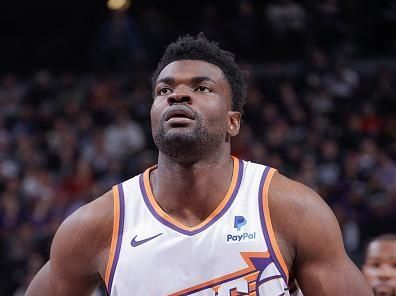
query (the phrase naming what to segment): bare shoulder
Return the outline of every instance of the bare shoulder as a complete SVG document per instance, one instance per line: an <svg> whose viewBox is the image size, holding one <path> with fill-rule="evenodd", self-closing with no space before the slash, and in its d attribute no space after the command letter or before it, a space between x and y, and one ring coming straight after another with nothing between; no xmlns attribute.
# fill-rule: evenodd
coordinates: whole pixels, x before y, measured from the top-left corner
<svg viewBox="0 0 396 296"><path fill-rule="evenodd" d="M300 241L304 241L305 235L313 235L312 228L320 228L324 225L334 224L336 228L338 225L332 212L323 199L310 188L279 173L275 173L270 184L268 196L272 223L278 243L287 266L291 270L296 260L297 249Z"/></svg>
<svg viewBox="0 0 396 296"><path fill-rule="evenodd" d="M305 295L371 295L370 289L359 270L351 261L345 251L341 231L335 216L330 208L322 198L311 189L276 172L271 182L268 195L272 224L280 250L288 268L293 271Z"/></svg>
<svg viewBox="0 0 396 296"><path fill-rule="evenodd" d="M83 234L91 238L99 237L104 238L112 231L113 215L113 195L112 191L108 191L107 193L83 206L78 209L63 222L58 231L59 234L71 232L77 237Z"/></svg>
<svg viewBox="0 0 396 296"><path fill-rule="evenodd" d="M269 203L273 210L271 210L271 215L275 219L280 220L278 216L283 217L282 221L288 224L287 229L295 230L294 227L298 228L305 225L305 219L311 220L316 219L323 223L336 222L335 217L326 202L315 192L310 188L283 175L279 173L275 173L271 182L269 190ZM315 226L310 223L310 226Z"/></svg>
<svg viewBox="0 0 396 296"><path fill-rule="evenodd" d="M51 250L51 261L55 260L60 254L63 258L65 252L69 252L74 255L82 258L81 263L92 270L98 270L99 266L98 257L111 243L111 239L113 223L113 196L111 190L102 196L83 206L77 210L64 221L59 228L54 238Z"/></svg>

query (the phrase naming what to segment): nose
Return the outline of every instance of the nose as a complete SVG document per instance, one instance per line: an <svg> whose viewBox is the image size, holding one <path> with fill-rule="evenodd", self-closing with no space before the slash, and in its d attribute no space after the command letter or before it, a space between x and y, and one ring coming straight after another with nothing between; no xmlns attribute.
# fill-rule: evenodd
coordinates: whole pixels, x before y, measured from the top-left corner
<svg viewBox="0 0 396 296"><path fill-rule="evenodd" d="M187 91L183 90L178 90L169 95L167 99L169 104L172 105L178 103L186 103L190 104L191 102L191 97L189 93Z"/></svg>
<svg viewBox="0 0 396 296"><path fill-rule="evenodd" d="M392 267L387 265L383 265L379 271L378 278L382 281L387 281L391 279L392 275ZM394 274L394 271L393 272Z"/></svg>

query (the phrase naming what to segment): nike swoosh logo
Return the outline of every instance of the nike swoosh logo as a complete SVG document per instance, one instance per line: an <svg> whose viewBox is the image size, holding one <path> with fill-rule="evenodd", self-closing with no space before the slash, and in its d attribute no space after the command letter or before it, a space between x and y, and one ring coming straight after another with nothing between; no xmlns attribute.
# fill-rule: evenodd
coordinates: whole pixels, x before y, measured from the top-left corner
<svg viewBox="0 0 396 296"><path fill-rule="evenodd" d="M142 240L137 241L137 239L136 241L137 235L135 235L135 236L131 241L131 245L132 247L136 247L145 243L163 234L164 233L160 233L158 234L153 236Z"/></svg>

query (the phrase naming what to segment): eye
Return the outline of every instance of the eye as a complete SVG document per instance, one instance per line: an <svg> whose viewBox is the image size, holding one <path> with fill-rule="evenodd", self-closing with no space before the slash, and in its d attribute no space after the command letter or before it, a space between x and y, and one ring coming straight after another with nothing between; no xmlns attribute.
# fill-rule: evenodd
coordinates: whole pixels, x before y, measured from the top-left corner
<svg viewBox="0 0 396 296"><path fill-rule="evenodd" d="M205 86L200 86L196 88L195 91L206 93L208 93L212 92L212 90Z"/></svg>
<svg viewBox="0 0 396 296"><path fill-rule="evenodd" d="M373 262L369 265L375 268L379 268L381 264L378 262Z"/></svg>
<svg viewBox="0 0 396 296"><path fill-rule="evenodd" d="M161 96L165 95L168 95L173 91L169 88L167 87L163 87L158 90L158 95L163 95Z"/></svg>

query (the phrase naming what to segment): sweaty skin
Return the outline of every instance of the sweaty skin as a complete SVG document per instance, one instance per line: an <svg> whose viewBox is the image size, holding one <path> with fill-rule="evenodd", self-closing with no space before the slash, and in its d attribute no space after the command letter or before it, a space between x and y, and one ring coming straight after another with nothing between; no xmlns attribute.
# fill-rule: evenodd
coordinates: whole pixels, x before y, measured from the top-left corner
<svg viewBox="0 0 396 296"><path fill-rule="evenodd" d="M366 257L366 261L363 267L363 272L370 285L374 289L375 295L386 296L396 296L396 239L394 240L373 240L368 247Z"/></svg>
<svg viewBox="0 0 396 296"><path fill-rule="evenodd" d="M220 203L230 184L232 176L232 165L230 139L239 133L241 114L232 110L231 91L228 83L219 67L203 61L193 60L181 60L169 64L162 70L157 80L151 114L153 138L159 148L158 167L150 174L150 181L155 198L162 209L180 223L192 227L204 221ZM339 227L334 215L322 199L315 193L305 186L276 173L273 178L269 188L269 204L272 223L281 253L287 269L295 274L305 296L337 295L360 296L372 295L370 288L360 272L347 256L345 252ZM111 240L113 217L113 204L111 192L84 206L64 221L56 234L52 245L50 261L42 268L29 287L26 295L89 295L104 278ZM183 143L188 149L178 147L176 143ZM204 144L210 147L200 147L196 144Z"/></svg>

